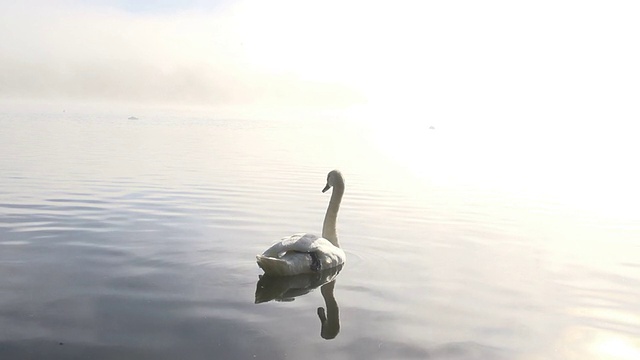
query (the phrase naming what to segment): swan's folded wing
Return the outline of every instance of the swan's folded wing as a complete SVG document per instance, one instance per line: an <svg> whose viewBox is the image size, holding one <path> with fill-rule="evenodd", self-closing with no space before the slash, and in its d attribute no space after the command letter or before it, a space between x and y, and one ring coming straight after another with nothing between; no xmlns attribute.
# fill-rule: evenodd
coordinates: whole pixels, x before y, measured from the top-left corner
<svg viewBox="0 0 640 360"><path fill-rule="evenodd" d="M269 257L261 255L257 255L256 259L259 266L264 270L266 274L282 276L287 275L307 273L312 273L311 264L312 260L310 255L306 253L296 252L291 251L279 258L275 257Z"/></svg>
<svg viewBox="0 0 640 360"><path fill-rule="evenodd" d="M256 255L257 264L267 273L278 275L286 275L290 269L289 264L284 260L278 258L265 256L261 255Z"/></svg>
<svg viewBox="0 0 640 360"><path fill-rule="evenodd" d="M262 255L269 257L280 257L285 253L290 251L301 252L311 252L316 251L317 247L316 240L320 239L316 235L308 233L299 233L283 238L264 251Z"/></svg>

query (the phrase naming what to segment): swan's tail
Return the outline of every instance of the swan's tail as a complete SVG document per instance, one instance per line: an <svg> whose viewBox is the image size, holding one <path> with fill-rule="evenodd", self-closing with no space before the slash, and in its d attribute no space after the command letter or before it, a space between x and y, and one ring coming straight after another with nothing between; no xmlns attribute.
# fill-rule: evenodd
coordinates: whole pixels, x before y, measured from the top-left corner
<svg viewBox="0 0 640 360"><path fill-rule="evenodd" d="M264 270L265 274L274 275L288 275L289 266L286 261L277 258L260 255L256 256L258 266Z"/></svg>

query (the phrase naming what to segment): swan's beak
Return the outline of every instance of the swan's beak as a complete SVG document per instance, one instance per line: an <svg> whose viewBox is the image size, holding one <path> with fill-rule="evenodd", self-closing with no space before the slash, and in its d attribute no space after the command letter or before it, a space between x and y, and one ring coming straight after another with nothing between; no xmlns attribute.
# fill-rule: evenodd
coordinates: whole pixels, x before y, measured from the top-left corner
<svg viewBox="0 0 640 360"><path fill-rule="evenodd" d="M322 191L323 193L330 189L331 186L328 184L327 184Z"/></svg>

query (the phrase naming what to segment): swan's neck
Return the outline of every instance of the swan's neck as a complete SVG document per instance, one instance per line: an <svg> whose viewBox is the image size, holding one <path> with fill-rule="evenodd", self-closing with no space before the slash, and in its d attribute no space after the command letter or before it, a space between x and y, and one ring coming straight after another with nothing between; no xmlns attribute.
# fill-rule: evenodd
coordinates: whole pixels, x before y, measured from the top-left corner
<svg viewBox="0 0 640 360"><path fill-rule="evenodd" d="M325 216L324 220L322 233L322 237L330 241L335 247L340 247L337 236L336 226L337 216L344 191L344 183L334 184L331 197Z"/></svg>

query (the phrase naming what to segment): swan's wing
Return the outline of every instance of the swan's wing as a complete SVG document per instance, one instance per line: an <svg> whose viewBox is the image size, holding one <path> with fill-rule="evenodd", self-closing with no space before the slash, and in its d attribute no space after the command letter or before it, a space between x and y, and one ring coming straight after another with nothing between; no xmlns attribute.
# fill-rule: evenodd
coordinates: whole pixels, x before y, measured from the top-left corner
<svg viewBox="0 0 640 360"><path fill-rule="evenodd" d="M290 275L306 273L314 273L321 269L327 269L335 267L345 262L345 255L343 250L335 246L328 240L312 234L304 233L299 233L284 238L274 244L261 255L257 255L257 263L264 270L266 274L279 275Z"/></svg>
<svg viewBox="0 0 640 360"><path fill-rule="evenodd" d="M300 252L312 252L316 251L318 246L317 241L319 237L313 234L305 233L299 233L283 238L264 251L262 255L270 257L279 257L286 253L291 251Z"/></svg>
<svg viewBox="0 0 640 360"><path fill-rule="evenodd" d="M312 260L311 254L302 252L290 251L279 257L270 257L262 255L257 255L256 258L258 264L265 272L267 274L279 276L286 275L292 275L296 274L309 273L314 272L311 268Z"/></svg>

